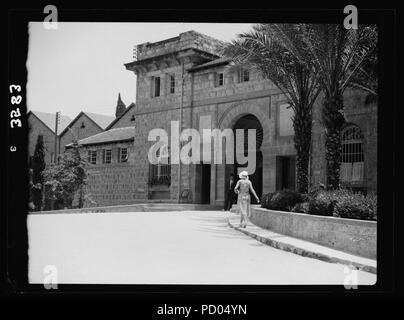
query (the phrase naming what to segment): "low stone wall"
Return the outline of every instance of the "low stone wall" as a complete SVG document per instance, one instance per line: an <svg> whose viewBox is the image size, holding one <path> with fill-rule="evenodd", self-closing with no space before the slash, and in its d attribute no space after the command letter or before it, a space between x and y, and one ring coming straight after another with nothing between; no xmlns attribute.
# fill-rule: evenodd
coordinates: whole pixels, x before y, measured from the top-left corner
<svg viewBox="0 0 404 320"><path fill-rule="evenodd" d="M304 214L270 210L261 208L253 207L250 220L257 226L279 233L304 240L310 241L322 245L356 255L372 259L376 259L377 255L377 222L351 219L317 216Z"/></svg>
<svg viewBox="0 0 404 320"><path fill-rule="evenodd" d="M65 209L57 210L41 211L37 211L29 212L29 214L63 214L70 213L68 214L80 213L93 213L120 212L118 213L127 212L150 212L173 211L183 211L198 210L202 211L207 210L220 210L221 206L198 204L180 204L175 201L159 200L152 200L154 201L134 203L130 205L107 206L99 207L89 207L77 209Z"/></svg>

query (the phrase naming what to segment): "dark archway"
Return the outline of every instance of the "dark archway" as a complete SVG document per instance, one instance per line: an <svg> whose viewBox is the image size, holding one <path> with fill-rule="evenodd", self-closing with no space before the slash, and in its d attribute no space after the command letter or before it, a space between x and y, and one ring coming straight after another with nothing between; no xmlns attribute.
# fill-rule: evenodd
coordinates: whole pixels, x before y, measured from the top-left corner
<svg viewBox="0 0 404 320"><path fill-rule="evenodd" d="M256 154L256 169L254 173L249 176L255 190L260 199L262 195L263 179L263 162L262 153L260 149L263 141L263 129L261 124L257 117L251 114L248 114L238 119L234 125L233 130L240 129L244 130L244 154L247 155L248 149L248 138L247 134L249 129L256 129L256 146L255 150ZM235 164L233 168L233 172L237 177L238 168L246 165L239 165L235 158ZM252 197L252 203L256 203L255 197ZM233 137L236 137L235 133Z"/></svg>

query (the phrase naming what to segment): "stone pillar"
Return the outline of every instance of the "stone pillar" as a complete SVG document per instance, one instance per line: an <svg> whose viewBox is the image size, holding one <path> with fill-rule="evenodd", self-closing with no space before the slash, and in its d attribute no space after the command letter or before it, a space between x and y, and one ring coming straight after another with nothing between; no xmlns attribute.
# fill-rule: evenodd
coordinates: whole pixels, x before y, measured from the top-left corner
<svg viewBox="0 0 404 320"><path fill-rule="evenodd" d="M264 149L260 149L262 150L263 160L263 182L262 193L265 194L270 192L274 192L276 189L276 155L271 154L270 150L271 149L268 148Z"/></svg>

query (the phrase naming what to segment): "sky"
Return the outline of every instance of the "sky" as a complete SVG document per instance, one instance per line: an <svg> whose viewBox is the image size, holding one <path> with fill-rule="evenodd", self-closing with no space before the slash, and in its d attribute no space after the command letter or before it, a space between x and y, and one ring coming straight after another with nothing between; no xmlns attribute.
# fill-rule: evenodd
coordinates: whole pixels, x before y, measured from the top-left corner
<svg viewBox="0 0 404 320"><path fill-rule="evenodd" d="M212 23L97 23L59 22L57 30L53 29L45 29L42 22L30 22L28 27L29 33L29 46L27 64L28 75L27 92L27 109L52 113L59 111L73 119L80 111L84 111L114 116L118 96L120 92L123 101L127 106L136 99L136 78L134 73L125 69L124 64L133 61L133 49L135 45L147 42L154 42L177 36L182 32L193 30L213 37L223 41L229 41L235 38L238 33L247 31L251 28L251 24Z"/></svg>

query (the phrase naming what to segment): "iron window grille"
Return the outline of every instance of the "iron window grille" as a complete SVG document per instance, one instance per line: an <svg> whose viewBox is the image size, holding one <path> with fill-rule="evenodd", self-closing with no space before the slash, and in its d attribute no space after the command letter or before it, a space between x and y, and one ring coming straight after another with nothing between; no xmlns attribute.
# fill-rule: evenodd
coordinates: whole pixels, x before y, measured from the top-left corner
<svg viewBox="0 0 404 320"><path fill-rule="evenodd" d="M165 185L169 186L171 183L171 167L169 153L169 149L167 146L166 153L162 154L160 153L160 149L156 152L157 158L157 164L150 164L149 171L149 183L151 186L156 185Z"/></svg>
<svg viewBox="0 0 404 320"><path fill-rule="evenodd" d="M361 130L358 126L354 125L348 125L341 133L341 163L340 174L341 182L348 184L362 184L364 180L364 152L363 148L364 142L364 137Z"/></svg>

